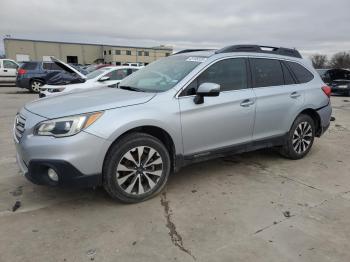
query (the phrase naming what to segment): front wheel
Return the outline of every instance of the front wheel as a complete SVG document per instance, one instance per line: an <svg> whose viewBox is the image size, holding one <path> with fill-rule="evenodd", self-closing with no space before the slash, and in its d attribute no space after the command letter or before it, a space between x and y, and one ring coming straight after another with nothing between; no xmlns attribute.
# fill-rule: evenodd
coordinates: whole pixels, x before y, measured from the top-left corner
<svg viewBox="0 0 350 262"><path fill-rule="evenodd" d="M315 135L315 124L313 119L308 115L304 115L302 114L297 117L294 122L288 134L286 143L281 150L282 155L288 158L293 159L300 159L307 155L311 148L312 147Z"/></svg>
<svg viewBox="0 0 350 262"><path fill-rule="evenodd" d="M40 92L40 88L43 84L44 83L38 80L32 80L30 86L30 91L34 93L38 93Z"/></svg>
<svg viewBox="0 0 350 262"><path fill-rule="evenodd" d="M169 176L171 168L171 161L168 151L161 141L151 135L140 133L133 133L123 138L112 147L106 158L103 170L103 184L105 189L111 197L125 203L134 203L143 201L154 196L164 188Z"/></svg>

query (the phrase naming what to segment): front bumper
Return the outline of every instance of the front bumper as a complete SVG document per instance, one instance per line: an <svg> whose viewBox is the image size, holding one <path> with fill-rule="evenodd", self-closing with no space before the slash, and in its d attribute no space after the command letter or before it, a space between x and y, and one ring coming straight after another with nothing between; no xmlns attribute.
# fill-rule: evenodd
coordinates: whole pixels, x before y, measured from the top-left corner
<svg viewBox="0 0 350 262"><path fill-rule="evenodd" d="M28 180L36 184L45 185L72 186L76 186L80 187L101 185L101 180L103 163L105 155L109 147L110 142L104 139L83 131L73 136L68 137L58 138L47 136L33 136L33 130L36 123L45 120L25 110L21 110L21 115L25 115L26 121L24 134L19 140L15 137L15 142L17 154L17 163ZM58 175L59 179L56 183L49 179L47 172L49 168L54 169Z"/></svg>
<svg viewBox="0 0 350 262"><path fill-rule="evenodd" d="M41 160L36 159L30 161L27 171L24 175L30 181L35 184L40 185L60 186L67 187L92 187L97 186L102 184L102 178L101 174L87 175L82 174L78 169L68 162L60 160L45 159ZM48 175L48 168L54 169L58 176L58 180L57 182L50 179Z"/></svg>

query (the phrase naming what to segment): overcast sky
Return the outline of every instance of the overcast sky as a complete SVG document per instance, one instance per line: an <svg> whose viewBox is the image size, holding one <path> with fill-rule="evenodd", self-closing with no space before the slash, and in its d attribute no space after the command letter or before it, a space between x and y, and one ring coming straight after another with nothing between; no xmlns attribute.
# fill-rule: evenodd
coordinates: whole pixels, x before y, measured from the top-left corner
<svg viewBox="0 0 350 262"><path fill-rule="evenodd" d="M330 1L314 0L294 1L272 0L246 0L242 1L224 0L179 0L175 1L167 0L73 0L46 1L38 0L0 0L0 53L3 53L3 43L2 38L6 35L10 35L14 38L26 38L33 39L112 44L118 45L151 46L164 44L173 46L175 50L198 47L217 48L230 44L254 43L268 45L294 47L300 50L307 55L313 53L331 53L350 50L350 0L336 0Z"/></svg>

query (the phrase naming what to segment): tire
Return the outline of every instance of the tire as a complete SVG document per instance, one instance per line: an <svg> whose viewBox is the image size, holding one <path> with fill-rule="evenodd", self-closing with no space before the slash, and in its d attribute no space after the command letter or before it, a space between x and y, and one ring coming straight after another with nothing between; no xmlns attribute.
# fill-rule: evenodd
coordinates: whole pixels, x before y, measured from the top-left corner
<svg viewBox="0 0 350 262"><path fill-rule="evenodd" d="M280 153L287 158L295 160L300 159L306 156L310 150L313 144L315 136L315 123L313 119L308 115L300 114L295 120L287 136L287 140L281 150Z"/></svg>
<svg viewBox="0 0 350 262"><path fill-rule="evenodd" d="M38 80L31 80L30 85L30 91L34 93L39 93L40 91L39 87L45 84L42 81Z"/></svg>
<svg viewBox="0 0 350 262"><path fill-rule="evenodd" d="M103 168L103 185L108 194L114 199L124 203L135 203L144 201L155 196L163 189L167 182L171 168L171 162L168 150L160 140L150 135L142 133L133 133L124 137L118 142L112 146L106 157Z"/></svg>

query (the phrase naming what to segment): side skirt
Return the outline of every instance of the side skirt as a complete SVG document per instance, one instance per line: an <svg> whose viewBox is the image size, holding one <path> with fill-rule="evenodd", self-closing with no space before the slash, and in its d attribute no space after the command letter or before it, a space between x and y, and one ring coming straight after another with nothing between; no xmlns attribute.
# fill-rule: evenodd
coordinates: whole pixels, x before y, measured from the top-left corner
<svg viewBox="0 0 350 262"><path fill-rule="evenodd" d="M209 160L212 159L223 157L230 155L236 154L253 151L265 148L269 148L277 146L281 146L285 144L288 136L287 132L286 134L265 139L260 140L256 140L251 142L226 147L208 151L200 152L195 154L187 155L177 155L176 158L175 172L179 171L183 167L191 164Z"/></svg>

